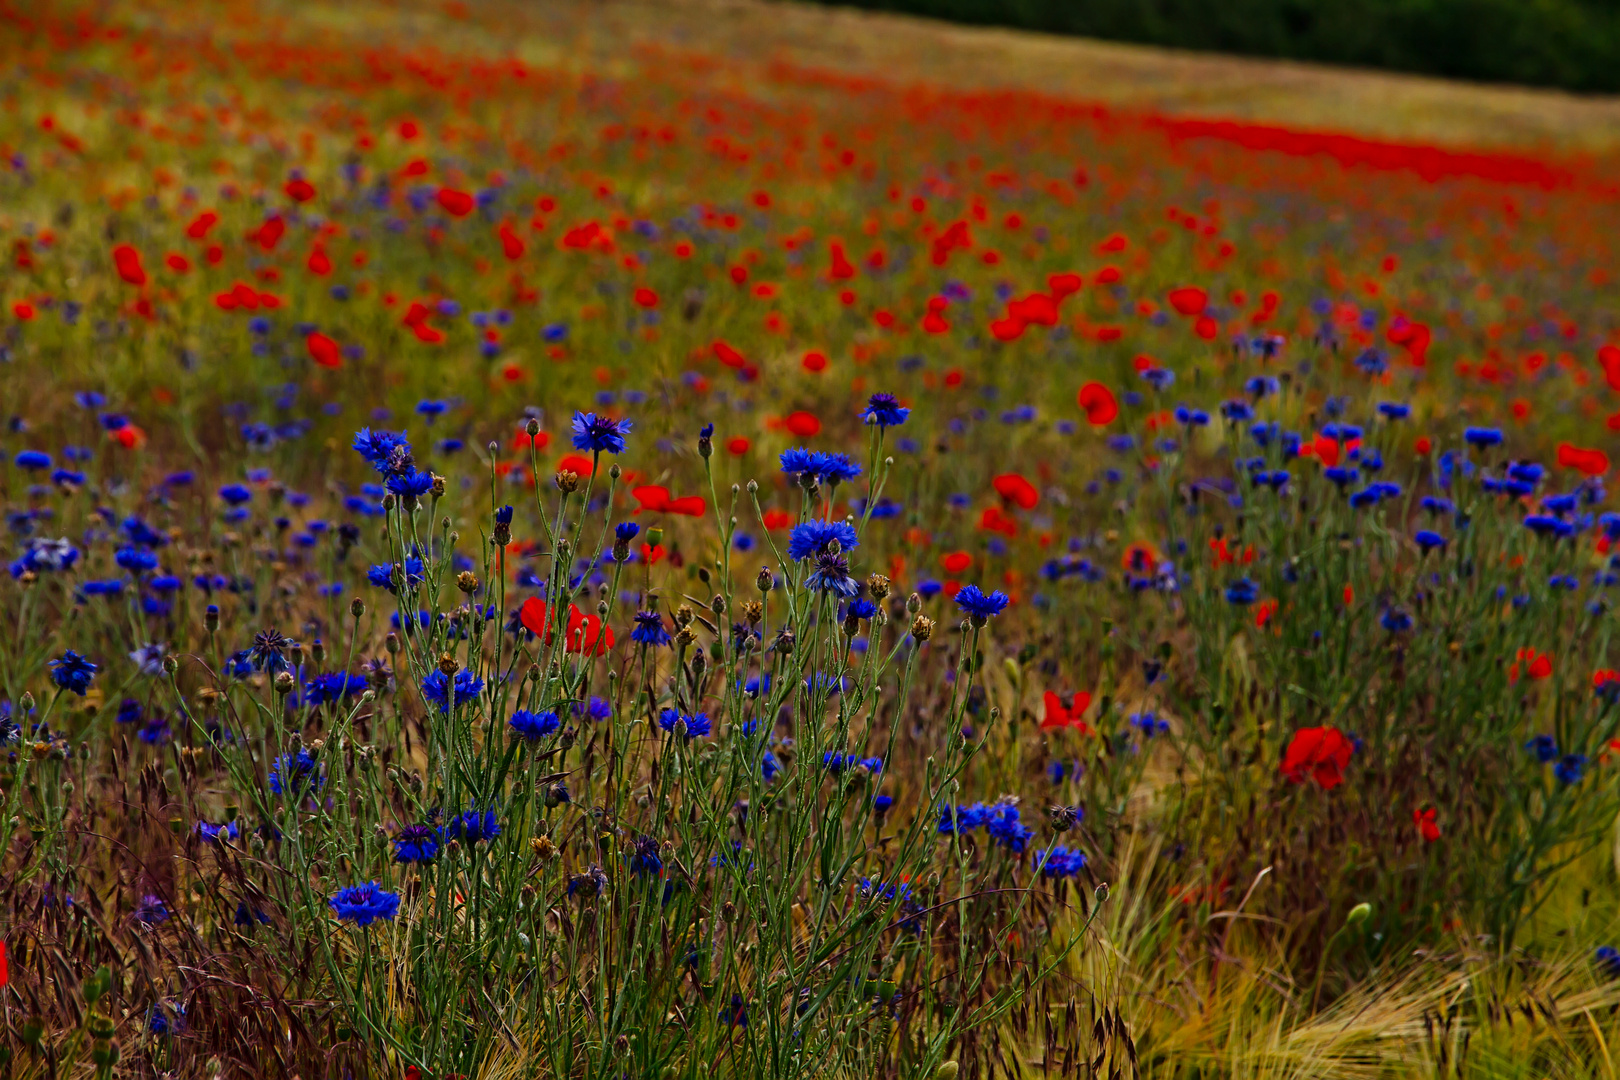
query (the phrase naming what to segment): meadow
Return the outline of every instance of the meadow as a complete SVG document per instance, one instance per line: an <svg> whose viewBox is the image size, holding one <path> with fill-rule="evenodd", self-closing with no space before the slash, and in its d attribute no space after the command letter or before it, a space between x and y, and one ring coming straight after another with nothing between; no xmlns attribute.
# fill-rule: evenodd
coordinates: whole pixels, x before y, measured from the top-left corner
<svg viewBox="0 0 1620 1080"><path fill-rule="evenodd" d="M1620 1019L1620 664L1612 655L1620 518L1605 488L1620 420L1620 171L1602 138L1402 142L1377 125L1340 133L841 67L619 35L609 6L590 40L558 36L555 10L489 2L323 6L136 0L0 6L0 477L7 537L0 617L0 1077L566 1078L1134 1076L1159 1078L1614 1077Z"/></svg>

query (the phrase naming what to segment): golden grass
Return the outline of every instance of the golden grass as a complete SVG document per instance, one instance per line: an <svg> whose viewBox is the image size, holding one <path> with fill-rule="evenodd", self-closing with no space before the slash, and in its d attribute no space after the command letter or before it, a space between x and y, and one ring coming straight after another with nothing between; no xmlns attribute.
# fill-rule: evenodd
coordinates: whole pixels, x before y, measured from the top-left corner
<svg viewBox="0 0 1620 1080"><path fill-rule="evenodd" d="M636 50L651 46L709 55L736 64L740 72L780 61L851 74L966 89L1014 88L1129 109L1348 132L1370 137L1484 147L1555 147L1563 151L1605 154L1620 149L1620 98L1576 95L1552 90L1486 85L1300 63L1217 56L1008 30L957 26L925 19L776 0L472 0L462 5L435 0L348 0L343 5L321 6L281 0L273 7L290 23L330 29L386 27L390 38L516 54L533 63L628 75L636 71Z"/></svg>

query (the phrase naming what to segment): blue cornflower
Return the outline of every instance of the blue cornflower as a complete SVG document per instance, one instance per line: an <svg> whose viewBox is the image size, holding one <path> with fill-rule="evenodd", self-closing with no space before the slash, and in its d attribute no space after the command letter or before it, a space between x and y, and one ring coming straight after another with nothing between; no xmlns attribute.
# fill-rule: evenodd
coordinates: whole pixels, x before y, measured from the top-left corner
<svg viewBox="0 0 1620 1080"><path fill-rule="evenodd" d="M1397 607L1389 607L1382 614L1380 620L1382 626L1391 633L1400 633L1410 630L1414 624L1410 615L1402 609Z"/></svg>
<svg viewBox="0 0 1620 1080"><path fill-rule="evenodd" d="M43 452L31 450L25 450L16 454L13 460L18 467L29 471L36 471L50 468L52 464L52 459L50 455Z"/></svg>
<svg viewBox="0 0 1620 1080"><path fill-rule="evenodd" d="M431 473L421 472L412 468L389 476L385 484L386 489L404 501L407 506L432 490L434 479Z"/></svg>
<svg viewBox="0 0 1620 1080"><path fill-rule="evenodd" d="M1026 848L1027 842L1034 834L1033 830L1021 822L1019 808L1015 803L1004 802L994 805L985 826L987 831L994 841L1016 854L1022 854Z"/></svg>
<svg viewBox="0 0 1620 1080"><path fill-rule="evenodd" d="M631 431L632 423L628 420L614 420L606 416L576 411L572 419L573 447L582 452L620 454L626 449L625 436Z"/></svg>
<svg viewBox="0 0 1620 1080"><path fill-rule="evenodd" d="M894 395L886 393L876 393L870 397L866 409L860 414L866 424L876 424L882 427L898 426L904 423L909 415L910 409L901 406Z"/></svg>
<svg viewBox="0 0 1620 1080"><path fill-rule="evenodd" d="M463 669L457 673L453 680L440 669L436 668L422 680L421 689L424 698L433 704L441 714L448 713L452 707L458 707L477 698L483 687L484 681L475 677L471 669Z"/></svg>
<svg viewBox="0 0 1620 1080"><path fill-rule="evenodd" d="M816 458L816 472L823 482L834 488L838 483L851 480L861 475L862 467L843 453L817 453Z"/></svg>
<svg viewBox="0 0 1620 1080"><path fill-rule="evenodd" d="M1524 518L1522 524L1527 528L1541 536L1551 536L1557 538L1572 536L1576 530L1574 525L1557 517L1550 515L1533 514Z"/></svg>
<svg viewBox="0 0 1620 1080"><path fill-rule="evenodd" d="M115 561L118 566L133 573L140 573L154 569L158 566L159 560L154 553L142 547L128 546L118 549L115 555Z"/></svg>
<svg viewBox="0 0 1620 1080"><path fill-rule="evenodd" d="M1595 953L1595 960L1602 973L1610 979L1620 978L1620 951L1611 946L1604 946L1597 949Z"/></svg>
<svg viewBox="0 0 1620 1080"><path fill-rule="evenodd" d="M855 528L846 522L811 520L795 526L790 534L788 552L790 559L797 561L816 557L826 552L833 541L837 541L840 550L846 552L860 545Z"/></svg>
<svg viewBox="0 0 1620 1080"><path fill-rule="evenodd" d="M406 432L373 431L364 427L355 436L352 447L383 476L395 475L414 469L413 451L408 441Z"/></svg>
<svg viewBox="0 0 1620 1080"><path fill-rule="evenodd" d="M674 709L666 708L660 714L657 725L666 732L674 733L677 722L684 721L686 726L686 736L688 740L711 734L711 720L704 712L693 715L683 715Z"/></svg>
<svg viewBox="0 0 1620 1080"><path fill-rule="evenodd" d="M386 891L374 881L365 884L350 886L340 890L329 899L328 904L339 919L364 927L379 919L392 920L397 913L400 905L399 894Z"/></svg>
<svg viewBox="0 0 1620 1080"><path fill-rule="evenodd" d="M50 661L52 681L59 687L80 696L84 696L98 669L96 664L70 649L65 651L63 655Z"/></svg>
<svg viewBox="0 0 1620 1080"><path fill-rule="evenodd" d="M1525 749L1534 753L1540 763L1545 764L1558 757L1559 751L1553 736L1546 734L1536 734L1525 745Z"/></svg>
<svg viewBox="0 0 1620 1080"><path fill-rule="evenodd" d="M959 590L954 598L959 609L977 626L983 626L988 619L998 615L1007 607L1010 601L1007 595L998 590L993 591L987 595L981 591L977 585L966 585Z"/></svg>
<svg viewBox="0 0 1620 1080"><path fill-rule="evenodd" d="M1534 485L1539 483L1545 476L1545 468L1537 462L1529 461L1517 461L1512 463L1507 467L1506 472L1509 477L1524 484Z"/></svg>
<svg viewBox="0 0 1620 1080"><path fill-rule="evenodd" d="M431 862L438 854L440 844L437 831L427 825L411 825L401 829L394 838L394 861L403 864Z"/></svg>
<svg viewBox="0 0 1620 1080"><path fill-rule="evenodd" d="M1254 414L1252 409L1248 403L1241 400L1230 400L1223 403L1220 408L1221 415L1227 420L1234 423L1252 420Z"/></svg>
<svg viewBox="0 0 1620 1080"><path fill-rule="evenodd" d="M1420 501L1420 506L1423 510L1435 514L1450 514L1455 512L1455 505L1449 500L1434 496L1424 496Z"/></svg>
<svg viewBox="0 0 1620 1080"><path fill-rule="evenodd" d="M1445 548L1448 542L1447 538L1438 533L1431 530L1420 529L1415 532L1414 539L1422 551L1426 553L1436 548Z"/></svg>
<svg viewBox="0 0 1620 1080"><path fill-rule="evenodd" d="M368 687L368 680L362 675L339 672L330 672L315 676L304 684L303 703L313 706L334 703L364 693Z"/></svg>
<svg viewBox="0 0 1620 1080"><path fill-rule="evenodd" d="M271 764L268 777L268 785L273 793L298 795L306 787L319 791L324 786L325 780L320 774L317 760L305 748L279 756Z"/></svg>
<svg viewBox="0 0 1620 1080"><path fill-rule="evenodd" d="M1502 432L1498 429L1469 427L1464 430L1464 438L1467 443L1482 448L1501 444L1504 440Z"/></svg>
<svg viewBox="0 0 1620 1080"><path fill-rule="evenodd" d="M1563 785L1573 785L1580 782L1583 778L1588 760L1584 754L1568 754L1563 756L1553 768L1554 777Z"/></svg>
<svg viewBox="0 0 1620 1080"><path fill-rule="evenodd" d="M641 644L657 647L670 645L672 641L659 612L642 610L635 613L634 626L631 632L631 639Z"/></svg>
<svg viewBox="0 0 1620 1080"><path fill-rule="evenodd" d="M629 543L640 533L640 526L634 522L624 522L617 525L615 529L615 538L619 541Z"/></svg>
<svg viewBox="0 0 1620 1080"><path fill-rule="evenodd" d="M1378 412L1385 417L1392 420L1405 419L1410 415L1410 406L1404 403L1386 402L1380 402L1377 407Z"/></svg>
<svg viewBox="0 0 1620 1080"><path fill-rule="evenodd" d="M1342 489L1360 478L1360 471L1354 467L1332 466L1323 470L1323 476Z"/></svg>
<svg viewBox="0 0 1620 1080"><path fill-rule="evenodd" d="M1256 602L1259 597L1259 586L1245 576L1230 584L1225 591L1225 598L1228 603L1237 606L1247 606Z"/></svg>
<svg viewBox="0 0 1620 1080"><path fill-rule="evenodd" d="M452 817L447 828L448 835L465 843L489 842L499 836L502 830L495 811L491 809L479 810L475 808Z"/></svg>
<svg viewBox="0 0 1620 1080"><path fill-rule="evenodd" d="M369 567L367 571L367 580L371 585L385 589L391 593L396 593L400 584L396 579L400 564L377 564ZM408 556L403 564L405 587L413 587L422 581L425 570L423 562L418 556Z"/></svg>
<svg viewBox="0 0 1620 1080"><path fill-rule="evenodd" d="M651 877L661 875L664 866L657 840L650 836L641 836L635 842L628 858L629 869L633 875L641 877Z"/></svg>
<svg viewBox="0 0 1620 1080"><path fill-rule="evenodd" d="M132 913L135 920L147 926L153 926L167 921L171 918L171 914L164 900L158 896L147 893L141 900Z"/></svg>
<svg viewBox="0 0 1620 1080"><path fill-rule="evenodd" d="M532 743L557 731L560 726L560 720L557 713L553 711L537 713L525 710L516 710L509 721L509 726L516 735Z"/></svg>
<svg viewBox="0 0 1620 1080"><path fill-rule="evenodd" d="M806 578L805 587L813 591L830 592L846 598L856 596L860 586L849 574L849 563L842 553L836 554L826 552L817 557L815 571Z"/></svg>
<svg viewBox="0 0 1620 1080"><path fill-rule="evenodd" d="M1174 372L1166 368L1150 367L1140 373L1140 377L1151 385L1156 390L1163 391L1175 382Z"/></svg>
<svg viewBox="0 0 1620 1080"><path fill-rule="evenodd" d="M251 500L252 496L251 490L242 484L230 484L221 487L218 491L219 497L231 507L239 506Z"/></svg>
<svg viewBox="0 0 1620 1080"><path fill-rule="evenodd" d="M1060 880L1065 878L1078 876L1087 865L1087 859L1084 853L1077 849L1071 849L1064 845L1058 845L1049 850L1038 850L1035 856L1044 878Z"/></svg>
<svg viewBox="0 0 1620 1080"><path fill-rule="evenodd" d="M872 601L863 598L859 598L850 602L846 610L845 619L869 620L875 617L878 609Z"/></svg>
<svg viewBox="0 0 1620 1080"><path fill-rule="evenodd" d="M198 821L196 828L198 837L205 842L219 842L222 838L226 841L233 841L239 838L241 832L238 825L234 820L218 826L205 821Z"/></svg>
<svg viewBox="0 0 1620 1080"><path fill-rule="evenodd" d="M1144 738L1151 738L1157 734L1167 733L1169 729L1168 722L1159 717L1152 711L1136 714L1131 714L1128 718L1128 723L1142 732Z"/></svg>

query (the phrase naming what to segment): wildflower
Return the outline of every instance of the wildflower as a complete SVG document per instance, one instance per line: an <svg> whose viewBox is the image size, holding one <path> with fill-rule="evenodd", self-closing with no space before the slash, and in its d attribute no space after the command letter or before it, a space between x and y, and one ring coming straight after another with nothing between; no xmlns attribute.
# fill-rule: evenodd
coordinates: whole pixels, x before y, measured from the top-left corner
<svg viewBox="0 0 1620 1080"><path fill-rule="evenodd" d="M446 829L448 835L467 844L491 841L500 835L502 831L495 810L474 808L452 817Z"/></svg>
<svg viewBox="0 0 1620 1080"><path fill-rule="evenodd" d="M663 870L663 862L659 849L659 844L653 837L643 835L635 841L629 859L629 869L633 875L643 877L660 876Z"/></svg>
<svg viewBox="0 0 1620 1080"><path fill-rule="evenodd" d="M967 585L960 589L954 598L956 604L963 614L967 615L974 626L981 627L991 618L1003 612L1010 602L1009 598L999 590L986 594L981 591L977 585Z"/></svg>
<svg viewBox="0 0 1620 1080"><path fill-rule="evenodd" d="M242 484L230 484L221 487L218 491L219 498L230 506L237 507L251 500L252 496L251 490Z"/></svg>
<svg viewBox="0 0 1620 1080"><path fill-rule="evenodd" d="M476 678L471 669L462 669L453 678L436 667L422 680L421 689L424 698L435 706L442 715L453 709L477 698L484 686L483 680Z"/></svg>
<svg viewBox="0 0 1620 1080"><path fill-rule="evenodd" d="M411 825L403 828L393 838L395 862L403 864L431 862L437 856L440 845L437 831L427 825Z"/></svg>
<svg viewBox="0 0 1620 1080"><path fill-rule="evenodd" d="M1259 597L1259 585L1246 577L1231 583L1225 591L1225 598L1228 603L1237 606L1247 606L1253 604Z"/></svg>
<svg viewBox="0 0 1620 1080"><path fill-rule="evenodd" d="M534 742L557 731L560 726L560 720L556 712L548 711L537 713L525 710L516 710L509 720L509 726L516 735L529 742Z"/></svg>
<svg viewBox="0 0 1620 1080"><path fill-rule="evenodd" d="M364 884L345 887L328 899L329 906L340 920L353 922L357 926L368 926L375 920L393 920L400 906L400 895L385 890L374 881Z"/></svg>
<svg viewBox="0 0 1620 1080"><path fill-rule="evenodd" d="M634 617L634 627L631 632L631 639L641 644L652 646L667 646L672 643L672 639L666 628L661 615L654 611L637 611Z"/></svg>
<svg viewBox="0 0 1620 1080"><path fill-rule="evenodd" d="M1065 878L1078 877L1087 865L1087 858L1082 851L1062 845L1057 845L1050 849L1037 850L1036 860L1041 869L1042 876L1054 880L1061 880Z"/></svg>
<svg viewBox="0 0 1620 1080"><path fill-rule="evenodd" d="M910 409L901 407L893 394L877 393L871 396L867 406L861 415L864 422L886 428L903 424L909 415Z"/></svg>
<svg viewBox="0 0 1620 1080"><path fill-rule="evenodd" d="M306 788L318 791L324 786L325 778L320 775L316 759L306 749L300 749L295 752L289 752L278 757L272 762L268 776L268 784L272 792L279 795L290 794L297 796Z"/></svg>
<svg viewBox="0 0 1620 1080"><path fill-rule="evenodd" d="M1545 680L1553 674L1553 664L1550 654L1542 654L1531 648L1523 648L1518 650L1508 672L1510 684L1517 683L1522 674L1534 681Z"/></svg>
<svg viewBox="0 0 1620 1080"><path fill-rule="evenodd" d="M858 583L850 576L848 560L841 554L828 551L819 555L816 560L816 569L806 578L805 585L810 590L832 593L846 598L855 596L859 589Z"/></svg>
<svg viewBox="0 0 1620 1080"><path fill-rule="evenodd" d="M1620 951L1611 946L1604 946L1597 949L1595 953L1595 960L1601 972L1609 979L1615 979L1620 978Z"/></svg>
<svg viewBox="0 0 1620 1080"><path fill-rule="evenodd" d="M1539 763L1544 764L1551 762L1559 756L1559 751L1553 736L1548 734L1537 734L1524 744L1524 748L1534 754Z"/></svg>
<svg viewBox="0 0 1620 1080"><path fill-rule="evenodd" d="M1161 734L1169 731L1169 723L1150 711L1137 714L1131 714L1128 718L1129 725L1138 729L1142 732L1144 738L1151 738L1156 734Z"/></svg>
<svg viewBox="0 0 1620 1080"><path fill-rule="evenodd" d="M1502 432L1498 429L1469 427L1464 430L1464 440L1471 445L1483 448L1498 445L1504 441Z"/></svg>
<svg viewBox="0 0 1620 1080"><path fill-rule="evenodd" d="M576 411L572 419L573 447L582 452L620 454L626 449L625 436L630 432L632 425L629 420L614 420L605 416Z"/></svg>
<svg viewBox="0 0 1620 1080"><path fill-rule="evenodd" d="M1019 807L1013 802L1000 802L993 807L985 823L986 830L996 843L1008 849L1015 854L1022 854L1026 848L1027 842L1034 834L1033 830L1021 822Z"/></svg>
<svg viewBox="0 0 1620 1080"><path fill-rule="evenodd" d="M1418 829L1420 837L1426 842L1433 842L1439 839L1441 835L1441 831L1437 823L1437 810L1432 807L1419 809L1415 807L1412 814L1415 827Z"/></svg>
<svg viewBox="0 0 1620 1080"><path fill-rule="evenodd" d="M247 652L247 657L256 670L267 672L273 675L288 670L286 652L295 643L277 630L272 628L261 632L255 636L253 644Z"/></svg>
<svg viewBox="0 0 1620 1080"><path fill-rule="evenodd" d="M159 896L148 894L143 896L140 902L133 911L133 916L136 921L147 926L154 926L170 920L171 914L164 900Z"/></svg>
<svg viewBox="0 0 1620 1080"><path fill-rule="evenodd" d="M419 472L413 468L389 476L385 484L386 489L403 500L407 507L414 505L420 498L433 490L435 477L430 473Z"/></svg>
<svg viewBox="0 0 1620 1080"><path fill-rule="evenodd" d="M685 737L688 741L711 733L711 720L704 712L693 715L684 715L673 709L667 708L661 711L658 722L659 727L666 732L675 733L677 723L684 722L686 731Z"/></svg>
<svg viewBox="0 0 1620 1080"><path fill-rule="evenodd" d="M846 522L811 520L794 527L790 534L788 549L789 558L795 561L814 558L829 551L835 542L840 551L847 552L860 544L854 527Z"/></svg>
<svg viewBox="0 0 1620 1080"><path fill-rule="evenodd" d="M386 477L405 473L414 470L413 452L405 432L372 431L368 428L362 428L355 437L351 446L379 473Z"/></svg>
<svg viewBox="0 0 1620 1080"><path fill-rule="evenodd" d="M60 688L80 696L84 696L98 669L96 664L70 649L65 651L62 656L50 661L52 681Z"/></svg>
<svg viewBox="0 0 1620 1080"><path fill-rule="evenodd" d="M365 676L343 672L329 672L316 676L304 683L303 703L315 707L357 696L365 692L369 684Z"/></svg>
<svg viewBox="0 0 1620 1080"><path fill-rule="evenodd" d="M1561 783L1567 786L1576 784L1582 780L1588 761L1587 755L1579 754L1567 754L1561 757L1553 769L1555 778Z"/></svg>
<svg viewBox="0 0 1620 1080"><path fill-rule="evenodd" d="M1388 607L1381 616L1380 623L1389 633L1400 633L1410 630L1414 624L1411 616L1399 607Z"/></svg>
<svg viewBox="0 0 1620 1080"><path fill-rule="evenodd" d="M1343 782L1343 771L1347 767L1355 748L1350 739L1333 726L1298 729L1285 752L1280 770L1292 783L1303 783L1307 777L1314 778L1323 789L1330 790Z"/></svg>

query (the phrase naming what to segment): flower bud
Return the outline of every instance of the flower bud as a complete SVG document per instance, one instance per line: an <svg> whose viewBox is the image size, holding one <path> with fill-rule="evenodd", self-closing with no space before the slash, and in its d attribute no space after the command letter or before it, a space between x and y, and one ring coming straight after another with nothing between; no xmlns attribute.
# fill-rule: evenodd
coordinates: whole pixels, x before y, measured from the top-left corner
<svg viewBox="0 0 1620 1080"><path fill-rule="evenodd" d="M1353 927L1358 926L1369 918L1372 912L1371 903L1363 902L1353 907L1347 915L1345 923L1346 927Z"/></svg>
<svg viewBox="0 0 1620 1080"><path fill-rule="evenodd" d="M477 591L479 583L475 574L470 571L461 571L456 580L457 588L464 593L469 595Z"/></svg>
<svg viewBox="0 0 1620 1080"><path fill-rule="evenodd" d="M874 601L881 601L889 595L891 587L891 580L885 575L874 572L868 578L866 583L868 590Z"/></svg>
<svg viewBox="0 0 1620 1080"><path fill-rule="evenodd" d="M356 597L351 601L350 609L352 617L357 619L363 616L366 610L364 602L361 598Z"/></svg>
<svg viewBox="0 0 1620 1080"><path fill-rule="evenodd" d="M296 685L296 681L290 671L283 671L276 674L273 684L275 692L284 696L292 692Z"/></svg>
<svg viewBox="0 0 1620 1080"><path fill-rule="evenodd" d="M926 642L932 637L935 626L934 621L927 616L918 614L911 627L911 636L919 643Z"/></svg>
<svg viewBox="0 0 1620 1080"><path fill-rule="evenodd" d="M539 419L532 417L527 420L525 427L525 432L529 435L531 439L539 434L541 429Z"/></svg>
<svg viewBox="0 0 1620 1080"><path fill-rule="evenodd" d="M1108 883L1104 882L1100 882L1096 887L1094 891L1094 900L1099 904L1106 902L1109 898L1110 892Z"/></svg>
<svg viewBox="0 0 1620 1080"><path fill-rule="evenodd" d="M565 494L571 494L579 489L579 475L571 470L564 469L558 471L555 476L556 487Z"/></svg>
<svg viewBox="0 0 1620 1080"><path fill-rule="evenodd" d="M774 585L774 575L769 566L763 566L756 580L756 587L763 594L769 593Z"/></svg>
<svg viewBox="0 0 1620 1080"><path fill-rule="evenodd" d="M217 631L220 623L220 610L218 606L214 604L209 604L205 610L204 619L205 629L210 635Z"/></svg>
<svg viewBox="0 0 1620 1080"><path fill-rule="evenodd" d="M909 613L915 615L920 611L922 603L920 595L914 591L908 597L906 604L906 608Z"/></svg>

